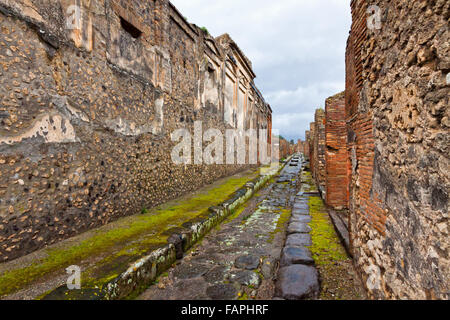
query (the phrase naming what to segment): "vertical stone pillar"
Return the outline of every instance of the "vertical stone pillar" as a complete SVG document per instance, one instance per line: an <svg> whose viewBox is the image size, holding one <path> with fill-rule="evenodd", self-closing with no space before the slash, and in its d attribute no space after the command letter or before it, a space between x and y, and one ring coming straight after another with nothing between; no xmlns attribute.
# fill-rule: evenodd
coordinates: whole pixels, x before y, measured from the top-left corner
<svg viewBox="0 0 450 320"><path fill-rule="evenodd" d="M314 177L321 193L324 198L326 193L325 182L325 113L323 109L317 109L315 115L315 121L314 144L314 150L315 154L314 165Z"/></svg>
<svg viewBox="0 0 450 320"><path fill-rule="evenodd" d="M326 122L325 126L326 138L326 198L325 200L328 205L338 210L348 208L349 194L349 185L347 173L347 136L345 116L345 93L343 92L326 99L326 107L325 114Z"/></svg>

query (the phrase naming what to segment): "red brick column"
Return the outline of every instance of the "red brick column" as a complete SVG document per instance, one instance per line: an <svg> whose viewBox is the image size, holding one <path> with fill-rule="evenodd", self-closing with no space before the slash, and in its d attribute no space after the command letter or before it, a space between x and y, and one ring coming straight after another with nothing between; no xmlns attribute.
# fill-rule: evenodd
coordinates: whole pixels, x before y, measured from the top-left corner
<svg viewBox="0 0 450 320"><path fill-rule="evenodd" d="M326 203L333 208L340 210L348 207L349 195L349 182L347 168L347 134L345 116L345 94L343 92L327 99L325 115L326 121L325 127L326 137L326 151L325 155L326 171Z"/></svg>
<svg viewBox="0 0 450 320"><path fill-rule="evenodd" d="M308 142L309 146L309 151L310 167L311 174L314 175L315 167L315 160L314 145L315 127L315 123L313 122L311 123L310 124L310 134Z"/></svg>

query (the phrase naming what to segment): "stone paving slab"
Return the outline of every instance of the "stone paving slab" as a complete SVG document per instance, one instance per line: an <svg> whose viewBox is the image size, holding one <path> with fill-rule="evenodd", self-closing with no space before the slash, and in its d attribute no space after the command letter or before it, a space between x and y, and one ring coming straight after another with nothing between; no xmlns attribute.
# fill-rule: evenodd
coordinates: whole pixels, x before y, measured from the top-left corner
<svg viewBox="0 0 450 320"><path fill-rule="evenodd" d="M289 235L286 241L286 246L298 247L311 246L312 244L311 236L308 234L302 234L296 233L298 234L293 234Z"/></svg>
<svg viewBox="0 0 450 320"><path fill-rule="evenodd" d="M301 216L309 216L309 214L308 207L306 206L303 208L293 208L292 213L293 218Z"/></svg>
<svg viewBox="0 0 450 320"><path fill-rule="evenodd" d="M320 289L318 273L314 266L314 260L310 251L307 247L312 246L312 239L310 234L312 230L308 224L312 220L309 209L308 200L308 196L302 191L297 193L293 202L292 213L287 233L288 234L280 263L281 269L279 270L275 293L278 298L289 300L314 299L318 297Z"/></svg>
<svg viewBox="0 0 450 320"><path fill-rule="evenodd" d="M320 289L318 274L317 270L314 267L302 265L293 265L281 268L279 272L279 277L276 288L276 296L288 300L314 299L318 296Z"/></svg>
<svg viewBox="0 0 450 320"><path fill-rule="evenodd" d="M289 235L299 233L303 233L307 234L311 232L312 231L311 227L308 226L307 223L297 222L294 221L289 224L289 225L287 232Z"/></svg>
<svg viewBox="0 0 450 320"><path fill-rule="evenodd" d="M320 206L321 200L313 181L310 177L310 172L303 171L301 191L296 195L293 206L293 213L291 217L288 233L292 232L288 237L282 255L276 288L276 299L292 300L307 299L359 299L365 296L358 280L351 260L345 255L345 251L336 235L333 235L334 229L330 219L326 219L327 214L325 206ZM308 231L307 233L301 232L296 233L294 225L309 225L309 230L300 228L296 231ZM310 207L311 203L315 203L313 211ZM299 245L303 243L309 243L306 245ZM320 287L318 279L320 277Z"/></svg>
<svg viewBox="0 0 450 320"><path fill-rule="evenodd" d="M308 215L300 215L302 216L295 215L297 216L292 216L291 221L291 223L310 223L311 221L311 217Z"/></svg>
<svg viewBox="0 0 450 320"><path fill-rule="evenodd" d="M314 265L314 260L310 251L310 250L305 247L285 247L282 254L282 258L280 262L280 266L283 267L292 265L297 264L310 265Z"/></svg>
<svg viewBox="0 0 450 320"><path fill-rule="evenodd" d="M259 267L260 263L260 256L256 255L244 255L237 258L234 264L235 267L239 269L254 270L255 270ZM238 241L237 245L240 245Z"/></svg>

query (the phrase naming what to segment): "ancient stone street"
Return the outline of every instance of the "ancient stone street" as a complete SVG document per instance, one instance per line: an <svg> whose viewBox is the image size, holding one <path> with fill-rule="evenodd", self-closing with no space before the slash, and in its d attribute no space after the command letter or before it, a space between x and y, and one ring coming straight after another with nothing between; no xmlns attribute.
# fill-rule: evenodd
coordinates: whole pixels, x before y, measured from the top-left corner
<svg viewBox="0 0 450 320"><path fill-rule="evenodd" d="M197 300L212 299L216 300L249 299L317 299L320 295L320 276L309 248L313 244L310 233L313 229L308 225L312 221L308 205L312 186L306 181L302 183L304 164L302 156L296 155L272 181L252 199L240 208L237 212L209 234L172 268L164 274L145 292L137 299L150 300ZM334 297L339 298L358 298L357 294L361 292L361 288L351 267L351 264L347 258L348 268L351 285ZM308 190L308 195L303 194Z"/></svg>
<svg viewBox="0 0 450 320"><path fill-rule="evenodd" d="M450 292L449 196L450 192L450 0L244 1L214 0L0 0L0 300L333 300L449 300Z"/></svg>

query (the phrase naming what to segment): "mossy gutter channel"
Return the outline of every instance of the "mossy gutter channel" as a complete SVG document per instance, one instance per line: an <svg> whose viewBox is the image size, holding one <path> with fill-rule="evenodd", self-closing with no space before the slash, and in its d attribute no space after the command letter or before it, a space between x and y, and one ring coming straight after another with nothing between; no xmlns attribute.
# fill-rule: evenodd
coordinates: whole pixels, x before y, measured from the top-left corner
<svg viewBox="0 0 450 320"><path fill-rule="evenodd" d="M169 244L155 251L132 264L127 271L105 285L104 299L111 300L127 299L138 295L155 282L159 275L168 270L178 258L206 235L211 230L232 214L243 204L247 201L269 181L273 177L278 174L285 165L281 165L277 170L273 170L263 175L248 183L242 188L237 191L227 200L216 206L209 208L209 216L202 220L185 226L186 230L179 234L172 235L169 239Z"/></svg>

